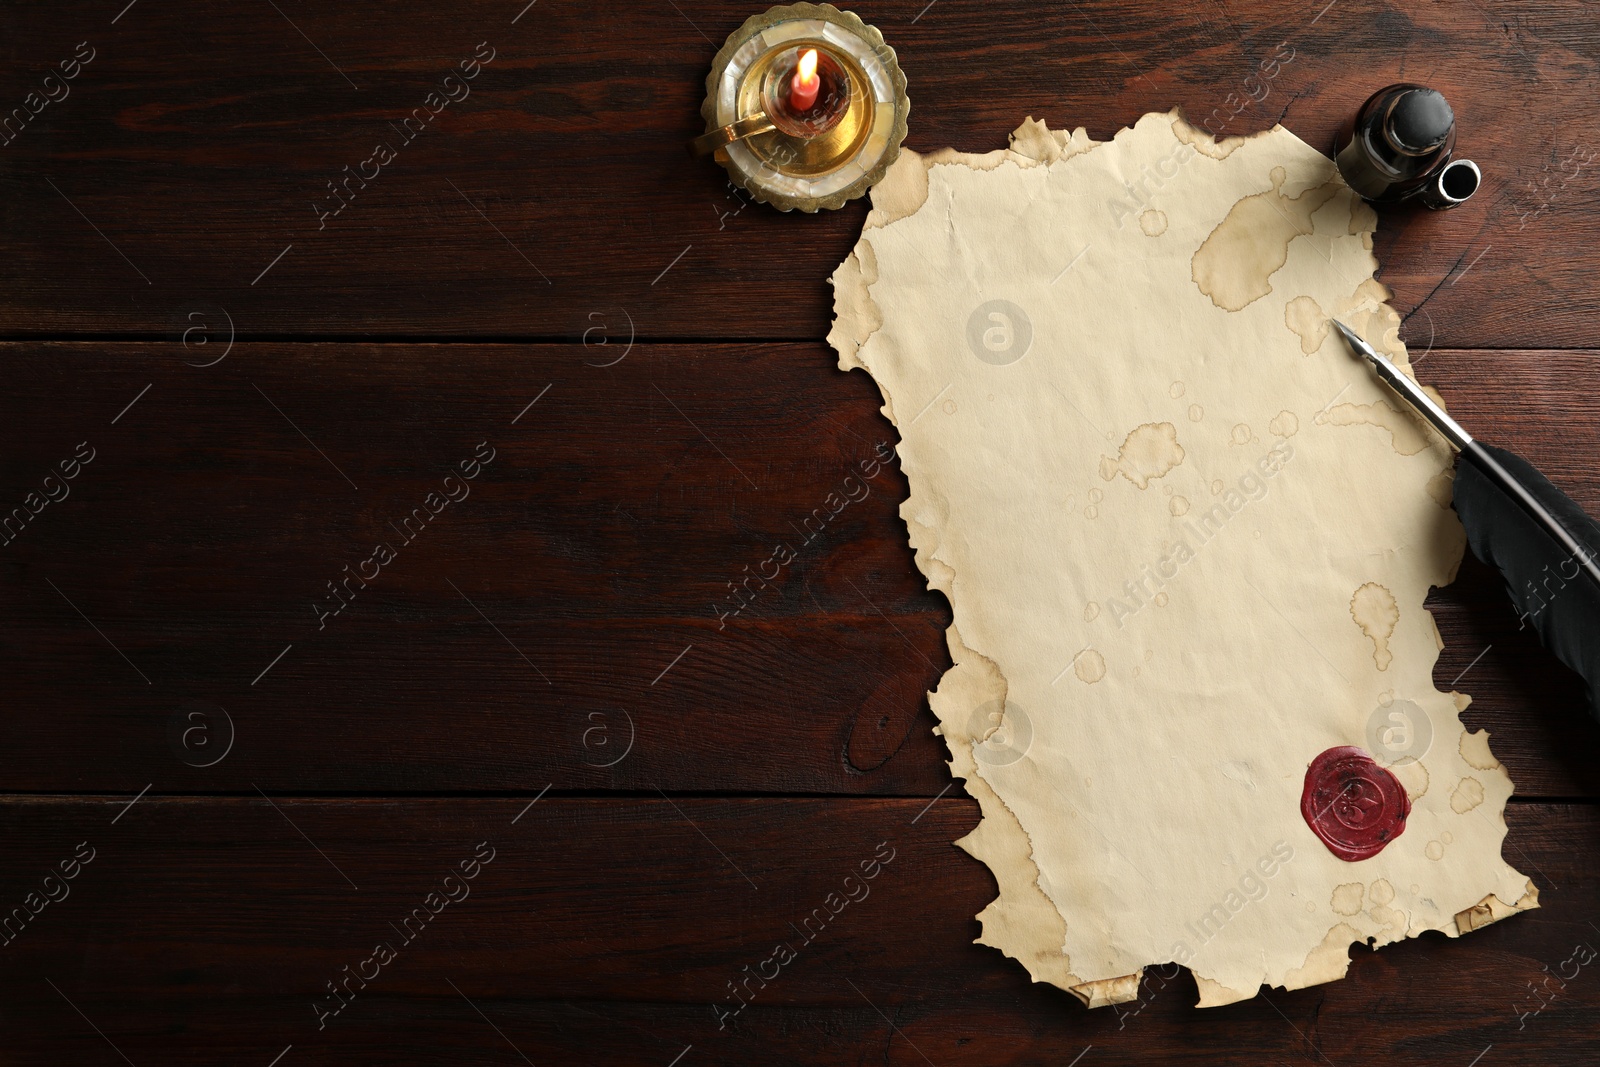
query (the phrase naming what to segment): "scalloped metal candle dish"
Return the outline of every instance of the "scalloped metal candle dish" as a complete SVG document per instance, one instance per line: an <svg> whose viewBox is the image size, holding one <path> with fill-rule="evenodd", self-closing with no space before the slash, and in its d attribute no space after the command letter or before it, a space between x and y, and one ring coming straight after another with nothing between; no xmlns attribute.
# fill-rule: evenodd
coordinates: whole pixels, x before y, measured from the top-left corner
<svg viewBox="0 0 1600 1067"><path fill-rule="evenodd" d="M784 211L836 209L876 184L897 157L907 131L908 99L904 74L881 33L854 14L826 4L801 3L774 7L749 19L728 38L713 60L702 110L707 133L762 111L762 88L777 63L796 47L817 47L845 70L851 84L850 104L841 118L826 132L810 138L796 137L777 129L732 142L715 152L715 158L754 199Z"/></svg>

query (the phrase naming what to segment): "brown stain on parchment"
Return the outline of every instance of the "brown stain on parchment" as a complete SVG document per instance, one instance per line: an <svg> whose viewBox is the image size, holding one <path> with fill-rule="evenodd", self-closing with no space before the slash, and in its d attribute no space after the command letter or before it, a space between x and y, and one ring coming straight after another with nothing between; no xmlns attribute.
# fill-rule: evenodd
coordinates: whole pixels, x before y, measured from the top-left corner
<svg viewBox="0 0 1600 1067"><path fill-rule="evenodd" d="M1299 337L1302 354L1309 355L1319 349L1329 332L1329 321L1316 300L1309 296L1301 295L1290 300L1285 307L1285 325Z"/></svg>
<svg viewBox="0 0 1600 1067"><path fill-rule="evenodd" d="M1127 434L1116 458L1102 455L1099 470L1101 478L1110 482L1119 472L1141 490L1146 489L1151 480L1162 477L1183 461L1185 453L1178 441L1175 426L1170 423L1148 423L1138 426Z"/></svg>
<svg viewBox="0 0 1600 1067"><path fill-rule="evenodd" d="M1453 492L1454 472L1453 468L1446 468L1432 477L1425 486L1428 494L1441 508L1450 509L1453 499Z"/></svg>
<svg viewBox="0 0 1600 1067"><path fill-rule="evenodd" d="M1042 163L1053 163L1062 158L1062 146L1052 135L1046 124L1038 121L1029 116L1009 137L1009 144L1012 151Z"/></svg>
<svg viewBox="0 0 1600 1067"><path fill-rule="evenodd" d="M1468 776L1462 778L1451 795L1450 803L1452 810L1458 814L1464 814L1478 807L1485 798L1485 787L1474 777Z"/></svg>
<svg viewBox="0 0 1600 1067"><path fill-rule="evenodd" d="M1346 916L1354 916L1361 911L1366 886L1359 882L1340 884L1334 889L1331 899L1331 907L1335 913Z"/></svg>
<svg viewBox="0 0 1600 1067"><path fill-rule="evenodd" d="M1191 260L1192 279L1200 290L1220 309L1236 312L1272 292L1270 277L1287 263L1289 245L1295 237L1313 233L1311 216L1343 187L1337 178L1311 188L1291 199L1280 192L1288 176L1284 167L1275 167L1270 174L1272 189L1239 200L1198 249Z"/></svg>
<svg viewBox="0 0 1600 1067"><path fill-rule="evenodd" d="M1219 140L1203 128L1194 126L1181 118L1175 118L1172 124L1172 130L1177 140L1192 147L1201 154L1215 160L1224 160L1246 142L1247 138L1242 136L1228 137ZM1261 136L1268 130L1254 136Z"/></svg>
<svg viewBox="0 0 1600 1067"><path fill-rule="evenodd" d="M1413 758L1408 757L1387 768L1402 784L1410 801L1415 802L1426 793L1430 785L1431 778L1424 764Z"/></svg>
<svg viewBox="0 0 1600 1067"><path fill-rule="evenodd" d="M1087 684L1094 684L1101 680L1106 672L1106 666L1104 658L1099 652L1091 648L1083 651L1074 659L1074 672L1079 680Z"/></svg>
<svg viewBox="0 0 1600 1067"><path fill-rule="evenodd" d="M1363 940L1363 935L1349 923L1341 922L1331 928L1320 943L1310 951L1301 967L1289 970L1284 977L1283 988L1296 989L1340 979L1347 973L1350 961L1348 949L1352 943Z"/></svg>
<svg viewBox="0 0 1600 1067"><path fill-rule="evenodd" d="M1488 743L1490 734L1486 729L1475 732L1464 731L1458 744L1458 750L1466 763L1476 769L1484 771L1490 771L1500 767L1500 762L1491 754Z"/></svg>
<svg viewBox="0 0 1600 1067"><path fill-rule="evenodd" d="M1392 295L1382 283L1370 278L1361 282L1351 294L1336 300L1331 311L1325 311L1316 299L1307 295L1297 296L1287 302L1284 314L1286 327L1299 338L1302 354L1310 355L1320 350L1331 329L1330 319L1339 318L1380 350L1395 360L1405 362L1405 351L1399 340L1400 316L1386 303Z"/></svg>
<svg viewBox="0 0 1600 1067"><path fill-rule="evenodd" d="M1286 410L1281 410L1278 415L1268 422L1268 431L1275 436L1286 438L1296 434L1299 426L1298 418L1293 412Z"/></svg>
<svg viewBox="0 0 1600 1067"><path fill-rule="evenodd" d="M1165 213L1157 209L1147 209L1138 216L1140 229L1146 236L1155 237L1162 235L1168 227L1168 219Z"/></svg>
<svg viewBox="0 0 1600 1067"><path fill-rule="evenodd" d="M1387 431L1394 451L1400 455L1409 456L1418 454L1429 445L1429 437L1418 419L1407 412L1403 412L1382 401L1371 404L1341 403L1316 416L1316 423L1338 426L1371 425Z"/></svg>
<svg viewBox="0 0 1600 1067"><path fill-rule="evenodd" d="M1368 916L1382 927L1403 927L1405 916L1401 910L1390 907L1396 896L1396 891L1387 879L1379 878L1372 883L1368 891L1368 898L1372 905L1368 910Z"/></svg>
<svg viewBox="0 0 1600 1067"><path fill-rule="evenodd" d="M1352 235L1369 234L1377 228L1377 216L1375 210L1359 197L1353 195L1350 199L1350 215L1347 233ZM1368 245L1368 251L1372 246Z"/></svg>
<svg viewBox="0 0 1600 1067"><path fill-rule="evenodd" d="M1349 608L1351 617L1367 637L1373 641L1375 663L1379 671L1387 670L1393 659L1388 643L1399 620L1398 604L1391 591L1378 583L1368 582L1357 588L1352 597Z"/></svg>

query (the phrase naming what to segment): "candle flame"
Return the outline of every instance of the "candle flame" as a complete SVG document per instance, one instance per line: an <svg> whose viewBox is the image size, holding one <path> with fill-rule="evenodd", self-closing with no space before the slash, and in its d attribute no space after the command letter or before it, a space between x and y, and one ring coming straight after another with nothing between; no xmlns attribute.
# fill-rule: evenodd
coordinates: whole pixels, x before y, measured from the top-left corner
<svg viewBox="0 0 1600 1067"><path fill-rule="evenodd" d="M816 80L816 71L818 60L818 51L813 47L802 53L798 65L798 77L801 83L808 85Z"/></svg>

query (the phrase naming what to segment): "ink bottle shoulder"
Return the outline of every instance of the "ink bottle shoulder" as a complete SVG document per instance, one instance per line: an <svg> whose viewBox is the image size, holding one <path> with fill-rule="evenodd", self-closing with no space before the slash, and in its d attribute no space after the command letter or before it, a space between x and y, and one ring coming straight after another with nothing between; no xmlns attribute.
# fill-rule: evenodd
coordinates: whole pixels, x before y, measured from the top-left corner
<svg viewBox="0 0 1600 1067"><path fill-rule="evenodd" d="M1407 198L1427 186L1432 178L1449 163L1455 142L1455 122L1452 109L1442 94L1420 85L1403 83L1382 88L1367 100L1336 140L1334 158L1344 179L1361 197L1376 203L1392 203Z"/></svg>

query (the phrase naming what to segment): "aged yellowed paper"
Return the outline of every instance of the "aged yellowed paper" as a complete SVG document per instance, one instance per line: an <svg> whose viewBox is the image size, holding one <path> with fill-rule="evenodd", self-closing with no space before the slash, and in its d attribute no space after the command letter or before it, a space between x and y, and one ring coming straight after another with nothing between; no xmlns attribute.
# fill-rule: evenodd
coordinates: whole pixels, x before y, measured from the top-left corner
<svg viewBox="0 0 1600 1067"><path fill-rule="evenodd" d="M1533 883L1500 859L1509 776L1458 716L1468 697L1436 691L1430 674L1441 644L1424 596L1453 578L1465 541L1450 503L1451 453L1346 352L1327 320L1339 316L1410 370L1371 248L1375 214L1345 187L1330 161L1282 128L1219 143L1173 114L1150 114L1106 143L1024 122L1003 152L904 154L877 188L861 240L834 276L838 362L872 374L898 431L911 495L901 508L920 569L952 602L951 668L930 698L956 774L982 806L983 822L960 844L994 871L1000 895L980 913L986 942L1095 1007L1134 999L1142 967L1176 961L1194 971L1204 1006L1252 997L1264 983L1293 989L1343 976L1352 943L1384 944L1434 929L1453 937L1537 904Z"/></svg>

